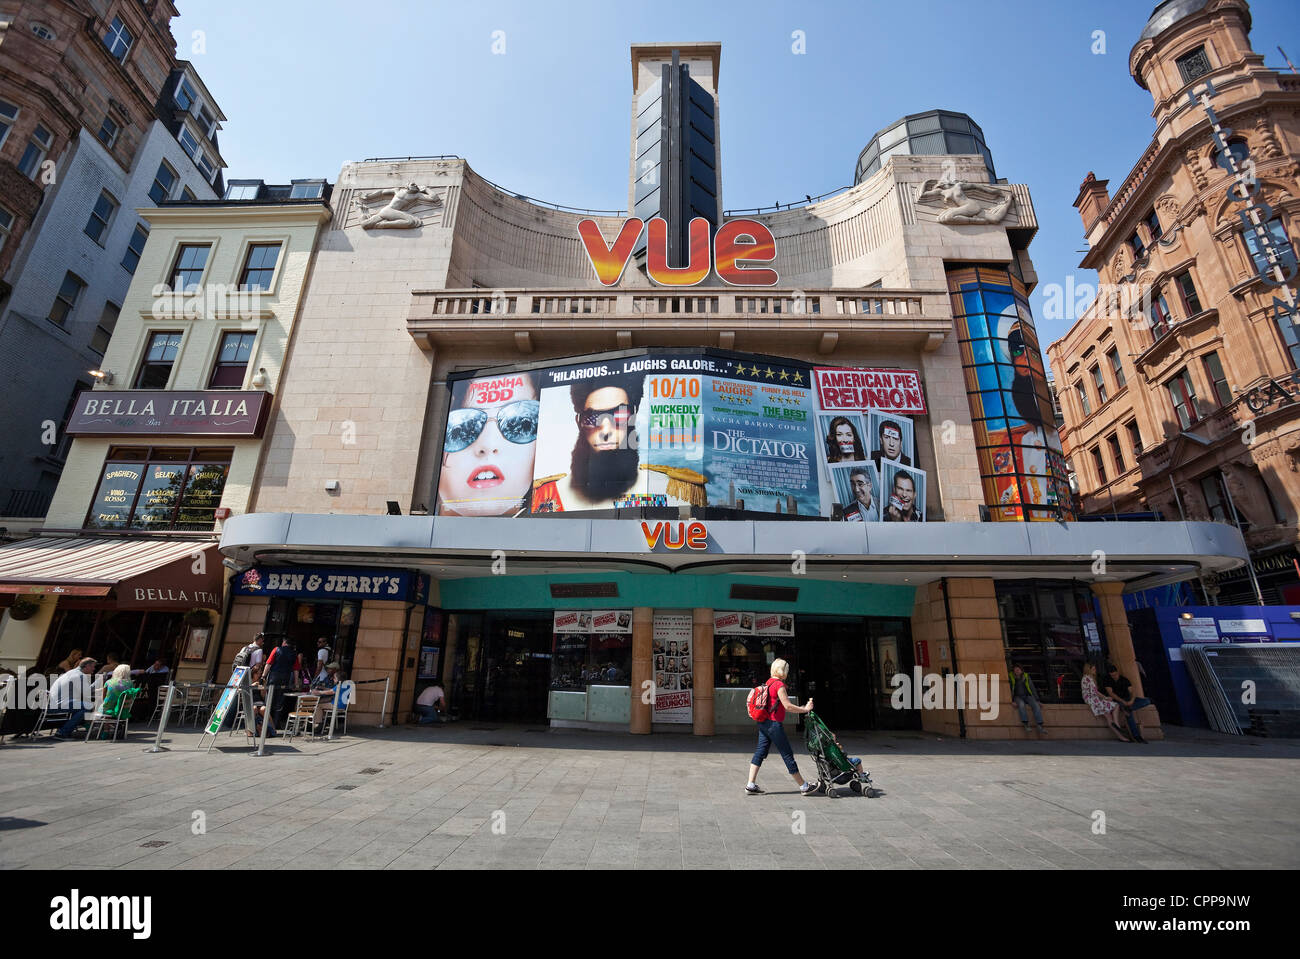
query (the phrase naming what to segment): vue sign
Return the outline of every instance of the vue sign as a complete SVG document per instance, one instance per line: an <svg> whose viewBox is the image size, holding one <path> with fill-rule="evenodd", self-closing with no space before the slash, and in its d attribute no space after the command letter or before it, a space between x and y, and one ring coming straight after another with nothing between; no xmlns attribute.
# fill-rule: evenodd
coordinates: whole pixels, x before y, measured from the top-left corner
<svg viewBox="0 0 1300 959"><path fill-rule="evenodd" d="M667 262L667 221L657 216L646 223L637 217L625 222L612 246L607 245L596 222L590 218L579 221L578 232L600 284L611 287L619 282L644 227L647 231L647 272L652 281L668 287L687 287L699 284L709 275L711 266L722 280L730 285L755 287L776 285L779 278L775 270L745 265L772 262L776 256L774 236L766 226L754 220L740 219L727 221L717 231L710 256L709 221L699 217L692 219L688 227L689 260L685 267L670 267Z"/></svg>
<svg viewBox="0 0 1300 959"><path fill-rule="evenodd" d="M669 549L678 550L684 547L693 550L707 550L707 530L704 523L696 521L688 524L684 522L673 523L657 522L653 527L646 521L641 521L641 527L648 548L653 552L660 541Z"/></svg>

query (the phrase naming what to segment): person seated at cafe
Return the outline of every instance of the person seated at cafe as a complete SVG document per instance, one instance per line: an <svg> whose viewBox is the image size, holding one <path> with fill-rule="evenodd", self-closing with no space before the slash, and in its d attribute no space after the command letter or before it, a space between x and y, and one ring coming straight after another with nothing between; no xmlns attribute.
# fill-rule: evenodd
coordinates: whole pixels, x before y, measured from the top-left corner
<svg viewBox="0 0 1300 959"><path fill-rule="evenodd" d="M96 660L87 657L80 660L76 667L62 674L52 685L49 695L49 708L53 711L70 711L69 719L54 733L57 738L69 739L81 724L87 711L93 707L94 694L92 678L97 665Z"/></svg>
<svg viewBox="0 0 1300 959"><path fill-rule="evenodd" d="M105 685L105 698L101 713L106 716L118 716L126 694L132 692L139 692L136 684L131 678L131 669L129 665L119 663L115 667L109 679Z"/></svg>
<svg viewBox="0 0 1300 959"><path fill-rule="evenodd" d="M97 674L107 673L112 674L120 664L119 660L113 652L106 653L106 662L98 669Z"/></svg>
<svg viewBox="0 0 1300 959"><path fill-rule="evenodd" d="M262 665L252 666L250 673L250 686L254 708L254 729L259 733L261 728L261 721L265 714L265 686L261 683L262 671ZM268 737L277 736L275 724L272 720L268 729ZM253 736L256 732L245 729L248 736Z"/></svg>
<svg viewBox="0 0 1300 959"><path fill-rule="evenodd" d="M171 672L167 664L165 658L160 656L146 669L142 670L138 669L131 671L131 675L165 675Z"/></svg>
<svg viewBox="0 0 1300 959"><path fill-rule="evenodd" d="M330 690L336 687L338 683L338 671L341 665L336 661L331 661L325 665L322 671L311 684L310 688L313 692L318 691Z"/></svg>
<svg viewBox="0 0 1300 959"><path fill-rule="evenodd" d="M445 693L440 685L432 684L422 691L417 699L415 709L419 717L418 724L422 725L446 722L445 712L446 706Z"/></svg>
<svg viewBox="0 0 1300 959"><path fill-rule="evenodd" d="M71 670L78 668L78 665L84 657L83 649L78 648L74 648L65 659L54 667L54 671L62 675Z"/></svg>

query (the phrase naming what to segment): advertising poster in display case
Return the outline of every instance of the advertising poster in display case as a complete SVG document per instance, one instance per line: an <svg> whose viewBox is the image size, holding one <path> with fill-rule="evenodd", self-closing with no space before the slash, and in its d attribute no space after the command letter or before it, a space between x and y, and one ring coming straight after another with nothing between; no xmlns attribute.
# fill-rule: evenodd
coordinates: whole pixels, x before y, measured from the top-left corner
<svg viewBox="0 0 1300 959"><path fill-rule="evenodd" d="M777 358L702 349L698 350L648 350L638 355L598 356L568 365L452 377L436 508L437 516L533 516L650 507L706 506L772 514L821 515L823 495L817 463L820 447L811 366ZM860 412L855 418L865 458L867 424Z"/></svg>
<svg viewBox="0 0 1300 959"><path fill-rule="evenodd" d="M445 431L438 492L438 514L465 516L517 516L527 512L531 492L538 431L539 399L535 373L520 372L456 381L451 386L450 410Z"/></svg>
<svg viewBox="0 0 1300 959"><path fill-rule="evenodd" d="M705 448L704 465L708 480L708 504L764 512L814 516L820 513L820 497L815 459L817 448L810 386L793 384L790 370L755 365L749 375L773 377L771 382L708 377L705 386Z"/></svg>
<svg viewBox="0 0 1300 959"><path fill-rule="evenodd" d="M714 633L726 635L753 635L754 614L748 612L734 611L714 611Z"/></svg>
<svg viewBox="0 0 1300 959"><path fill-rule="evenodd" d="M916 429L911 415L927 413L919 371L859 368L818 368L813 371L818 405L820 483L823 493L821 512L833 520L853 522L899 521L906 515L913 521L924 521L926 473L916 468ZM892 487L901 467L906 469L897 494ZM891 497L904 502L892 503Z"/></svg>
<svg viewBox="0 0 1300 959"><path fill-rule="evenodd" d="M794 636L794 619L793 614L785 613L753 613L754 635L761 636Z"/></svg>
<svg viewBox="0 0 1300 959"><path fill-rule="evenodd" d="M693 719L693 617L691 612L656 612L653 619L654 669L655 694L653 704L653 723L691 723Z"/></svg>
<svg viewBox="0 0 1300 959"><path fill-rule="evenodd" d="M892 636L880 637L877 643L881 680L880 690L884 691L892 689L891 678L900 671L898 643L897 638Z"/></svg>
<svg viewBox="0 0 1300 959"><path fill-rule="evenodd" d="M882 480L885 496L882 520L886 522L925 522L926 472L885 460L882 469Z"/></svg>

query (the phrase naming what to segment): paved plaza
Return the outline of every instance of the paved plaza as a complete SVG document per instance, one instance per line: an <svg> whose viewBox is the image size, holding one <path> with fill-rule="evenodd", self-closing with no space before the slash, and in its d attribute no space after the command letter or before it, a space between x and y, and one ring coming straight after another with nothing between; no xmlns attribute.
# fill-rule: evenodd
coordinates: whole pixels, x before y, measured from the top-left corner
<svg viewBox="0 0 1300 959"><path fill-rule="evenodd" d="M774 755L758 780L769 791L753 798L742 793L752 740L748 736L629 735L462 722L450 726L360 730L335 742L270 740L271 755L258 758L224 734L212 753L197 751L198 734L168 734L170 751L150 755L151 736L135 732L128 743L8 740L0 749L0 868L114 869L337 866L351 868L770 868L776 855L786 867L898 869L927 868L1295 868L1300 860L1300 741L1238 738L1169 726L1167 740L1145 746L1112 742L975 743L910 732L843 735L850 753L861 755L884 794L877 799L801 797ZM814 765L796 741L801 768L810 777ZM1094 832L1099 810L1105 817L1105 834Z"/></svg>

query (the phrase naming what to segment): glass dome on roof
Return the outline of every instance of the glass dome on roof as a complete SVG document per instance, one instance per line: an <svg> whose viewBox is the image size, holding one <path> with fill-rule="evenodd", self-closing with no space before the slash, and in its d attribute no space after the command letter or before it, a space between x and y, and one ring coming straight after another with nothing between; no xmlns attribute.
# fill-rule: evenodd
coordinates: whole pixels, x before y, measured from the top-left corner
<svg viewBox="0 0 1300 959"><path fill-rule="evenodd" d="M991 153L985 144L981 128L966 114L940 110L934 110L904 117L877 133L860 154L856 166L854 184L860 183L879 170L884 160L894 155L982 155L992 180L997 179Z"/></svg>

